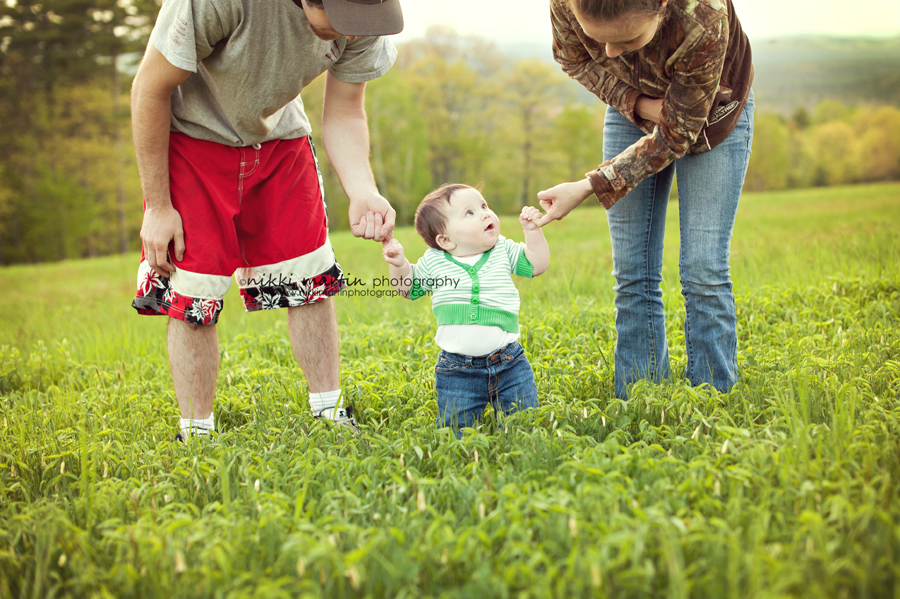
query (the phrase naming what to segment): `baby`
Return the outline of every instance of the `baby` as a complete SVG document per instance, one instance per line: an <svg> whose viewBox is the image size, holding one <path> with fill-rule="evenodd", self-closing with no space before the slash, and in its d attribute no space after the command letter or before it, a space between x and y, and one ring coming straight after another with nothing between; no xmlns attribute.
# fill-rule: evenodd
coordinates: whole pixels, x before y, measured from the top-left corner
<svg viewBox="0 0 900 599"><path fill-rule="evenodd" d="M511 278L511 273L530 278L544 273L549 265L549 248L538 223L542 215L537 208L524 207L520 216L525 238L525 243L514 243L501 236L499 220L477 189L464 184L446 184L427 195L418 207L415 217L416 230L430 247L414 266L406 259L401 244L394 239L384 242L383 254L390 267L390 276L399 294L414 300L431 291L433 309L438 325L435 341L442 350L435 368L439 426L450 426L459 431L476 423L490 401L499 415L538 406L537 393L532 369L519 342L518 312L520 303L518 292Z"/></svg>

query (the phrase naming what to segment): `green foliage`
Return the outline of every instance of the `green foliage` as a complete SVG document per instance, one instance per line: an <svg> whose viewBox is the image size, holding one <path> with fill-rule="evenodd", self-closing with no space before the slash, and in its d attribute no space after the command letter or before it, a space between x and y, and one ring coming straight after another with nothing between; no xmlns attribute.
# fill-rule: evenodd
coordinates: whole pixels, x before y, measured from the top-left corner
<svg viewBox="0 0 900 599"><path fill-rule="evenodd" d="M144 47L159 3L154 0L50 0L43 2L12 0L0 4L0 118L6 127L6 143L0 146L0 264L29 263L104 255L138 249L142 207L140 182L132 149L127 97L129 59L137 56ZM537 205L536 192L564 181L578 179L602 161L602 129L605 106L565 77L549 59L513 59L501 54L493 43L435 26L424 38L401 44L397 64L383 77L368 84L366 101L370 130L371 165L380 191L395 207L399 225L411 224L418 203L426 193L449 180L483 185L486 198L499 213L516 214L524 204ZM900 110L893 107L870 108L826 100L817 105L803 100L788 123L770 113L758 112L747 187L755 191L900 179ZM348 229L348 200L328 160L317 126L321 119L325 78L319 78L302 93L319 151L332 232ZM894 46L864 44L856 49L866 57L894 56ZM774 59L766 46L757 53L760 81L765 80ZM804 46L795 48L798 59L811 60L815 53ZM764 84L758 91L761 106L772 106Z"/></svg>
<svg viewBox="0 0 900 599"><path fill-rule="evenodd" d="M605 110L602 104L595 103L591 105L569 105L562 109L554 120L552 128L557 134L552 137L557 152L562 158L562 164L565 168L564 178L574 181L585 175L583 171L591 168L592 163L602 158L602 150L603 138L602 133Z"/></svg>
<svg viewBox="0 0 900 599"><path fill-rule="evenodd" d="M745 183L750 190L778 190L786 188L789 180L789 168L790 132L788 128L777 115L769 114L760 114L755 117L753 137L752 158L745 179Z"/></svg>
<svg viewBox="0 0 900 599"><path fill-rule="evenodd" d="M9 217L0 219L0 262L31 262L101 255L138 247L141 205L132 199L141 195L134 156L131 149L129 120L127 114L115 111L116 99L102 86L88 84L57 89L52 93L31 96L30 130L18 136L10 143L19 149L9 155L6 168L0 170L0 177L6 184L6 204L0 196L0 212L5 212Z"/></svg>
<svg viewBox="0 0 900 599"><path fill-rule="evenodd" d="M139 183L130 148L129 120L122 73L128 54L143 49L160 3L153 0L47 0L39 3L28 0L10 0L0 5L0 116L5 124L6 141L0 152L0 209L0 263L30 262L106 254L135 247L140 218Z"/></svg>
<svg viewBox="0 0 900 599"><path fill-rule="evenodd" d="M820 103L811 118L802 109L787 123L774 113L757 113L755 120L753 150L746 180L747 188L756 191L815 186L841 185L850 183L885 180L897 180L900 176L900 109L888 106L874 108L862 107L849 107L833 101Z"/></svg>
<svg viewBox="0 0 900 599"><path fill-rule="evenodd" d="M661 385L637 384L627 404L612 398L613 310L605 211L582 206L577 217L545 228L554 260L547 275L522 283L522 339L535 370L542 407L502 420L491 414L459 441L435 427L433 319L426 304L395 299L339 299L344 389L358 412L363 438L355 439L311 417L281 311L242 315L232 289L219 326L222 359L215 413L220 432L213 442L172 443L177 416L163 343L165 319L139 318L128 307L137 255L0 270L0 312L19 316L0 325L0 597L481 597L891 597L897 593L900 540L900 259L898 186L894 184L747 195L737 218L732 259L738 317L741 382L729 395L684 384L683 310L677 282L677 211L670 210L663 288L675 378ZM376 246L337 232L333 243L344 267L370 285L387 271ZM413 253L422 250L413 231L399 228L397 235ZM519 239L514 217L503 217L504 234Z"/></svg>

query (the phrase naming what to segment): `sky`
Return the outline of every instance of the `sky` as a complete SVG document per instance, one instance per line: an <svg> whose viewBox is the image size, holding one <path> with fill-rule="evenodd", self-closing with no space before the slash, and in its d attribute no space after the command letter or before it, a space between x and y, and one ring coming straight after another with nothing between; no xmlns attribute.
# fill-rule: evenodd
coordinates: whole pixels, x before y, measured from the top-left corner
<svg viewBox="0 0 900 599"><path fill-rule="evenodd" d="M743 27L751 39L811 34L823 34L849 36L867 35L880 36L900 36L900 3L895 0L858 0L852 3L844 0L732 0ZM429 25L436 23L451 24L459 33L492 39L498 43L550 43L548 0L402 0L406 29L394 39L399 42L423 36Z"/></svg>

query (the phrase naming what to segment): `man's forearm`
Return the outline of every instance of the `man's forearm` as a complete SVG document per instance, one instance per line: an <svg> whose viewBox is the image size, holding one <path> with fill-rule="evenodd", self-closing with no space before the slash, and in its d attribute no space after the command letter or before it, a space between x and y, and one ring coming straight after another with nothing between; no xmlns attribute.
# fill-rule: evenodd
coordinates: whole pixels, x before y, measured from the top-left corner
<svg viewBox="0 0 900 599"><path fill-rule="evenodd" d="M357 111L325 114L322 133L326 152L345 192L351 200L378 193L369 161L369 135L366 115L363 109Z"/></svg>
<svg viewBox="0 0 900 599"><path fill-rule="evenodd" d="M169 134L171 118L171 96L169 92L150 91L136 79L132 94L132 121L135 152L142 185L144 199L149 209L164 208L171 206L168 159Z"/></svg>
<svg viewBox="0 0 900 599"><path fill-rule="evenodd" d="M354 236L377 241L390 240L393 231L396 213L385 198L379 194L369 162L369 144L368 127L364 103L365 83L354 83L342 82L329 73L326 80L323 114L323 139L326 151L346 193L350 200L348 215L351 229Z"/></svg>

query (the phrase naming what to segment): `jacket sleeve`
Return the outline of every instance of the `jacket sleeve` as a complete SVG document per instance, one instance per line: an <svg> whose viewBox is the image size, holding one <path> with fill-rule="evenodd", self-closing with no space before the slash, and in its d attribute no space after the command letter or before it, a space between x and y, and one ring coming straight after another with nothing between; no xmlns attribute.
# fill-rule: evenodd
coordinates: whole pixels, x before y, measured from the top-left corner
<svg viewBox="0 0 900 599"><path fill-rule="evenodd" d="M690 31L685 40L672 56L674 62L673 77L663 101L660 124L654 127L653 132L642 138L617 156L601 164L597 169L586 174L590 180L596 195L605 208L609 208L646 178L662 170L676 159L683 157L702 133L717 90L723 67L729 34L727 15L722 14L720 19L704 27L698 26Z"/></svg>
<svg viewBox="0 0 900 599"><path fill-rule="evenodd" d="M641 92L627 83L615 77L596 65L571 23L572 16L564 1L552 1L551 6L551 19L553 39L553 57L561 66L563 71L571 78L577 81L606 104L615 108L638 126L641 120L634 112L635 104Z"/></svg>

